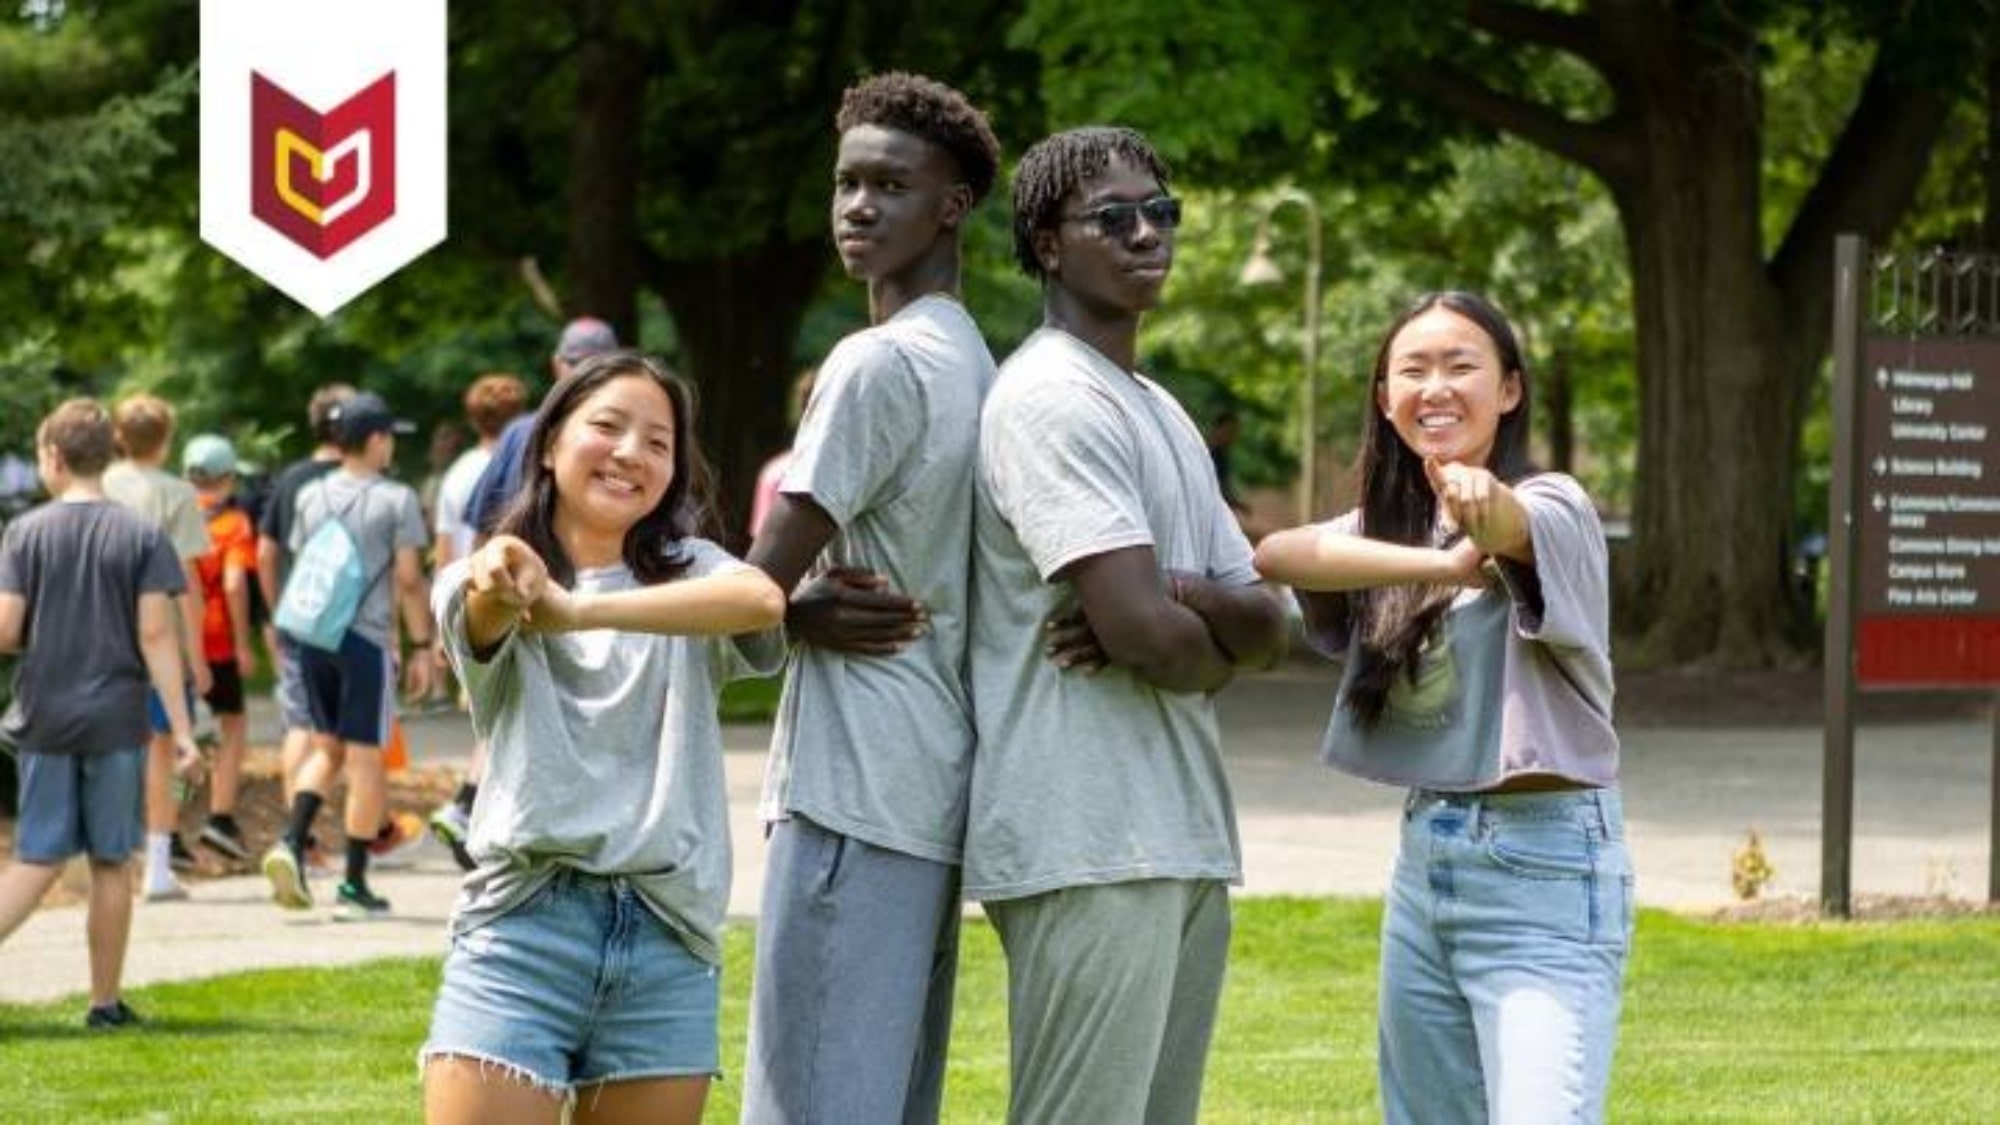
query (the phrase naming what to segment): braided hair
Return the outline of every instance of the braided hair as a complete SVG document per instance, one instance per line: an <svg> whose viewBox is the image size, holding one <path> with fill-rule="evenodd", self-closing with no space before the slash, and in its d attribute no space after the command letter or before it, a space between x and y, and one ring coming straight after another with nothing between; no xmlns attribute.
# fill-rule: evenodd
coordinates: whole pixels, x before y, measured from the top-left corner
<svg viewBox="0 0 2000 1125"><path fill-rule="evenodd" d="M1036 143L1024 154L1015 173L1013 231L1015 258L1022 272L1038 282L1045 280L1045 271L1033 247L1036 233L1057 227L1063 203L1082 183L1103 173L1115 159L1152 176L1165 190L1170 176L1165 164L1142 134L1128 128L1112 126L1085 126L1056 133Z"/></svg>

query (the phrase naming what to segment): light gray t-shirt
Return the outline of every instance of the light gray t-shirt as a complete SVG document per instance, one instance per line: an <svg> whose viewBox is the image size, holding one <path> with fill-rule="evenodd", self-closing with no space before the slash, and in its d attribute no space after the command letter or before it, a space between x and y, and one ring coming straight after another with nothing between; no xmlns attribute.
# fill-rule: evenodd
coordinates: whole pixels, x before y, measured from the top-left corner
<svg viewBox="0 0 2000 1125"><path fill-rule="evenodd" d="M717 964L731 876L730 838L717 697L727 678L775 672L783 655L774 632L731 640L603 630L560 634L510 633L484 663L472 658L465 626L465 583L469 560L459 560L439 574L432 601L447 651L469 694L475 730L491 744L487 770L471 820L468 848L477 865L462 886L452 924L457 933L469 932L525 902L563 867L627 879L695 957ZM684 579L728 572L744 565L706 540L685 540L693 558ZM622 565L579 572L574 585L578 591L616 591L639 587L629 569Z"/></svg>
<svg viewBox="0 0 2000 1125"><path fill-rule="evenodd" d="M196 492L190 483L156 466L144 466L121 459L107 467L102 478L102 487L110 499L139 515L165 532L180 560L191 560L207 553L211 545L207 521L200 509Z"/></svg>
<svg viewBox="0 0 2000 1125"><path fill-rule="evenodd" d="M1371 728L1357 727L1343 703L1357 664L1358 643L1346 621L1347 594L1304 594L1334 610L1332 627L1311 637L1314 646L1348 661L1321 753L1327 763L1357 776L1388 783L1449 791L1487 790L1516 775L1545 772L1587 785L1608 786L1617 781L1619 744L1611 722L1614 687L1609 651L1609 604L1606 542L1599 519L1582 486L1565 474L1545 473L1519 481L1512 488L1527 512L1536 565L1500 564L1500 585L1462 592L1444 618L1440 635L1423 650L1414 680L1398 677L1387 698L1382 718ZM1360 521L1353 511L1324 526L1333 531L1357 535Z"/></svg>
<svg viewBox="0 0 2000 1125"><path fill-rule="evenodd" d="M1059 670L1044 654L1044 620L1074 598L1069 583L1051 579L1075 560L1122 548L1151 545L1161 566L1244 586L1257 583L1249 547L1222 499L1205 444L1191 420L1164 388L1125 372L1074 337L1046 327L1031 336L1007 362L983 413L975 533L971 670L980 745L974 766L964 872L968 897L991 900L1028 896L1066 886L1152 879L1240 879L1240 851L1212 699L1207 694L1163 693L1115 666L1090 676Z"/></svg>
<svg viewBox="0 0 2000 1125"><path fill-rule="evenodd" d="M339 468L309 483L299 494L289 533L289 546L294 559L324 521L338 515L356 543L370 585L358 609L351 629L383 649L394 652L396 580L394 560L396 550L407 547L422 550L429 542L418 495L406 485L377 476L361 479Z"/></svg>
<svg viewBox="0 0 2000 1125"><path fill-rule="evenodd" d="M822 365L780 491L811 497L841 528L815 565L871 569L929 608L931 633L894 656L854 656L804 645L794 649L775 728L761 812L767 820L800 814L833 831L936 862L960 862L974 730L964 677L973 478L981 404L995 377L993 360L973 321L956 301L931 295L908 305L886 322L843 339Z"/></svg>

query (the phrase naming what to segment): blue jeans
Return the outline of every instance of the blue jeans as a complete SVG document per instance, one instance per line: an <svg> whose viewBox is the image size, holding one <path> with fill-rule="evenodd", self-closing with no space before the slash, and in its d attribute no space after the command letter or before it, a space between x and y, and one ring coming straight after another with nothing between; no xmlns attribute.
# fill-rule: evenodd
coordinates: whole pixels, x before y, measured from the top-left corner
<svg viewBox="0 0 2000 1125"><path fill-rule="evenodd" d="M1486 795L1412 791L1406 803L1402 839L1382 932L1379 1064L1385 1119L1392 1124L1601 1122L1619 1016L1623 970L1632 928L1633 882L1618 793L1607 789Z"/></svg>

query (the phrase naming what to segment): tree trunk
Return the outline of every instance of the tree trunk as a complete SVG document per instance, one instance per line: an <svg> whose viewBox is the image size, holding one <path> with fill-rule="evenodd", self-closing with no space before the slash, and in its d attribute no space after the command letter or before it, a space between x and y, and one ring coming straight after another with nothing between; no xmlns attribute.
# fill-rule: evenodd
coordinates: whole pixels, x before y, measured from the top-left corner
<svg viewBox="0 0 2000 1125"><path fill-rule="evenodd" d="M569 218L565 262L564 310L567 315L594 315L612 324L622 341L637 342L637 296L640 284L638 189L647 62L640 46L613 24L611 0L591 0L577 12L580 36L575 66L577 86L571 136L568 189Z"/></svg>
<svg viewBox="0 0 2000 1125"><path fill-rule="evenodd" d="M1807 383L1823 341L1791 341L1778 292L1765 267L1760 218L1761 94L1753 43L1682 37L1656 42L1650 65L1639 74L1637 123L1642 147L1637 174L1613 183L1631 259L1639 352L1640 428L1634 521L1637 556L1631 589L1622 591L1622 619L1642 628L1638 662L1700 662L1721 666L1758 666L1791 659L1803 620L1786 578L1793 506L1794 464L1804 399L1794 389Z"/></svg>
<svg viewBox="0 0 2000 1125"><path fill-rule="evenodd" d="M705 453L720 478L714 497L726 544L741 550L757 472L766 459L788 447L787 402L794 371L793 347L807 305L818 289L830 255L827 242L817 239L803 242L772 242L728 258L668 262L654 278L675 323L692 378L700 392L698 429Z"/></svg>

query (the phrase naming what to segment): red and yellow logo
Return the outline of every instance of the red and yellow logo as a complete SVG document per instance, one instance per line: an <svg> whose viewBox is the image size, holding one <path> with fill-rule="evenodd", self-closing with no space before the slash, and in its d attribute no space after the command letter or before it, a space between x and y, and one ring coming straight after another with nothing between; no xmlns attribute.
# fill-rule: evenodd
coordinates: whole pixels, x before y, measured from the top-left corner
<svg viewBox="0 0 2000 1125"><path fill-rule="evenodd" d="M328 259L396 214L395 73L387 73L326 113L318 112L254 70L251 75L251 202L253 215L320 259Z"/></svg>

